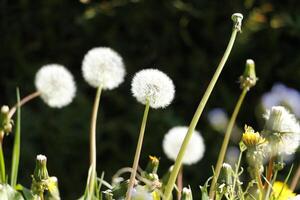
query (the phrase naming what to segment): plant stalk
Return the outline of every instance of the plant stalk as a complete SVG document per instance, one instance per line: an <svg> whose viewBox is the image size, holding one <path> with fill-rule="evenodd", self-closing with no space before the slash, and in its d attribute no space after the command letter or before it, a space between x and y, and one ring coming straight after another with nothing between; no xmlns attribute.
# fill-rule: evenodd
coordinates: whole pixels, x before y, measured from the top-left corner
<svg viewBox="0 0 300 200"><path fill-rule="evenodd" d="M145 107L144 113L139 135L137 146L134 159L132 170L128 187L126 194L126 200L130 200L131 198L131 192L133 188L135 181L136 174L138 166L140 156L143 142L144 134L148 116L150 105L149 101L147 101Z"/></svg>
<svg viewBox="0 0 300 200"><path fill-rule="evenodd" d="M169 200L171 196L172 191L174 187L175 181L181 166L183 157L190 140L197 124L205 106L214 87L226 62L231 51L237 34L240 30L234 26L228 45L222 58L204 94L204 95L201 100L193 117L186 135L178 155L175 162L174 166L167 184L166 189L164 193L164 200Z"/></svg>
<svg viewBox="0 0 300 200"><path fill-rule="evenodd" d="M12 117L15 113L17 109L17 107L21 107L22 106L31 100L39 96L40 96L40 92L36 91L37 92L34 92L28 95L21 99L19 103L15 104L10 110L8 116L9 118L13 118Z"/></svg>
<svg viewBox="0 0 300 200"><path fill-rule="evenodd" d="M100 85L97 89L96 95L94 100L94 104L93 108L91 121L90 128L90 161L91 171L89 179L89 191L88 196L91 198L94 194L96 179L96 125L98 112L100 101L101 94L102 88Z"/></svg>
<svg viewBox="0 0 300 200"><path fill-rule="evenodd" d="M5 166L5 162L3 150L2 144L3 142L3 138L0 142L1 142L0 145L0 183L2 183L2 184L6 182L6 175Z"/></svg>
<svg viewBox="0 0 300 200"><path fill-rule="evenodd" d="M179 173L177 177L177 186L178 190L177 197L178 200L181 200L182 191L183 187L183 166L181 166Z"/></svg>
<svg viewBox="0 0 300 200"><path fill-rule="evenodd" d="M300 176L300 164L297 169L296 173L293 178L291 183L290 188L293 192L294 191L296 187L299 182Z"/></svg>
<svg viewBox="0 0 300 200"><path fill-rule="evenodd" d="M232 115L228 124L225 135L222 145L219 155L217 163L215 168L215 172L210 189L209 193L210 199L213 199L214 195L215 186L217 182L225 156L230 138L231 136L232 130L234 126L237 116L239 112L244 99L249 89L246 86L242 91L242 92L235 107Z"/></svg>
<svg viewBox="0 0 300 200"><path fill-rule="evenodd" d="M17 109L17 116L15 134L13 149L12 158L11 180L10 184L13 188L16 186L17 182L19 166L20 154L21 133L21 115L20 96L19 91L17 88L17 100L18 104Z"/></svg>

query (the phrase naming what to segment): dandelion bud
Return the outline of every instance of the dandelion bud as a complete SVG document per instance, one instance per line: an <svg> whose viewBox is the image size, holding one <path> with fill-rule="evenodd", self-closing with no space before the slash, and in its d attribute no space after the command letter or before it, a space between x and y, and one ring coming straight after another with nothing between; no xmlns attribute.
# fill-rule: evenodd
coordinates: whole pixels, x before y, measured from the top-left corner
<svg viewBox="0 0 300 200"><path fill-rule="evenodd" d="M248 90L252 87L255 86L258 79L256 76L255 68L255 64L253 60L252 59L248 59L246 62L246 65L244 73L240 78L240 86L243 90L243 88L247 88Z"/></svg>
<svg viewBox="0 0 300 200"><path fill-rule="evenodd" d="M146 69L140 71L136 73L132 81L131 88L132 93L139 103L146 104L148 101L151 108L163 108L169 105L172 101L174 99L175 89L174 85L171 79L164 73L156 69Z"/></svg>
<svg viewBox="0 0 300 200"><path fill-rule="evenodd" d="M228 163L223 163L220 173L219 177L217 182L218 182L219 185L225 184L227 186L231 186L233 182L232 177L233 179L233 171L231 165L227 164Z"/></svg>
<svg viewBox="0 0 300 200"><path fill-rule="evenodd" d="M49 177L46 164L47 164L47 160L46 156L42 155L38 155L36 159L36 166L34 171L34 175L33 176L36 181L40 181L48 179Z"/></svg>
<svg viewBox="0 0 300 200"><path fill-rule="evenodd" d="M82 70L83 76L86 82L93 87L97 88L100 87L105 90L110 90L115 88L119 86L123 81L126 73L125 68L122 57L116 52L112 49L107 47L98 47L92 49L88 51L84 57L82 64Z"/></svg>
<svg viewBox="0 0 300 200"><path fill-rule="evenodd" d="M174 127L168 131L164 137L163 142L163 150L167 157L172 160L175 161L179 152L184 139L188 130L188 127L180 126L176 126L178 127ZM196 163L202 159L205 151L205 145L202 137L198 131L194 131L194 132L187 148L182 162L187 165L195 164Z"/></svg>
<svg viewBox="0 0 300 200"><path fill-rule="evenodd" d="M7 105L3 105L1 108L1 113L4 114L8 114L9 110L9 107Z"/></svg>
<svg viewBox="0 0 300 200"><path fill-rule="evenodd" d="M157 172L159 165L159 159L157 157L153 156L149 156L149 159L145 172L155 174L157 174Z"/></svg>
<svg viewBox="0 0 300 200"><path fill-rule="evenodd" d="M189 188L184 187L182 191L182 195L181 200L193 200L192 193L191 189Z"/></svg>
<svg viewBox="0 0 300 200"><path fill-rule="evenodd" d="M261 144L265 141L264 140L260 135L258 132L254 132L254 129L252 127L245 125L244 130L245 128L245 131L242 136L242 140L244 144L248 147L253 147L257 145Z"/></svg>
<svg viewBox="0 0 300 200"><path fill-rule="evenodd" d="M35 80L35 84L36 88L44 102L50 106L50 107L59 108L63 107L71 103L75 95L76 89L75 83L72 75L64 66L56 64L50 64L44 66L36 73Z"/></svg>

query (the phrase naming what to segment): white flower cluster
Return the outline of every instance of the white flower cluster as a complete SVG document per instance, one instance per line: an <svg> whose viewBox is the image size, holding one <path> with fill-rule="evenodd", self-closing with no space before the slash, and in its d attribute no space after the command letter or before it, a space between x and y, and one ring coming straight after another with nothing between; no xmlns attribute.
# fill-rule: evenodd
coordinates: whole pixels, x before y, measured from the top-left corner
<svg viewBox="0 0 300 200"><path fill-rule="evenodd" d="M52 107L60 108L67 105L72 102L75 95L76 89L75 83L72 75L64 66L57 64L51 64L43 66L36 74L35 79L35 85L41 97L45 103Z"/></svg>
<svg viewBox="0 0 300 200"><path fill-rule="evenodd" d="M169 130L164 137L163 142L163 148L164 152L168 158L174 161L176 160L178 154L184 139L188 130L188 127L182 126L176 126ZM186 150L185 154L183 158L183 164L190 165L196 163L201 160L204 154L205 150L205 145L202 137L198 131L194 131L194 132Z"/></svg>
<svg viewBox="0 0 300 200"><path fill-rule="evenodd" d="M264 116L266 120L265 126L264 130L267 132L266 137L278 137L278 139L272 140L270 145L271 145L275 146L279 154L290 154L294 153L297 149L300 143L300 126L295 117L295 116L285 109L284 107L280 106L275 106L268 110Z"/></svg>
<svg viewBox="0 0 300 200"><path fill-rule="evenodd" d="M82 64L82 71L84 79L93 87L97 87L101 86L105 90L110 90L115 88L119 86L123 81L126 73L125 68L122 57L116 52L110 48L106 47L99 47L89 50L84 57Z"/></svg>
<svg viewBox="0 0 300 200"><path fill-rule="evenodd" d="M132 93L139 103L145 104L148 100L151 108L163 108L169 105L172 101L174 97L175 92L175 88L173 83L171 79L164 73L156 69L146 69L140 71L136 73L132 81L131 88Z"/></svg>

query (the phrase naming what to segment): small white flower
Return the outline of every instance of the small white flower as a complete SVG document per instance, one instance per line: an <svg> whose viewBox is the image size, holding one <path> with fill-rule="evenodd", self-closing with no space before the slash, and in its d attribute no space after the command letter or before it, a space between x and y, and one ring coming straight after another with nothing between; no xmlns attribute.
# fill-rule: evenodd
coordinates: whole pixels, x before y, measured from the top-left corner
<svg viewBox="0 0 300 200"><path fill-rule="evenodd" d="M64 66L57 64L51 64L43 66L36 74L35 79L35 85L41 97L45 103L52 107L60 108L67 105L72 102L75 95L76 89L75 83L72 75Z"/></svg>
<svg viewBox="0 0 300 200"><path fill-rule="evenodd" d="M146 69L140 71L136 73L132 81L131 88L132 93L139 103L146 104L147 100L149 100L150 107L155 108L163 108L169 105L172 101L174 97L175 92L175 88L173 83L171 79L164 73L156 69Z"/></svg>
<svg viewBox="0 0 300 200"><path fill-rule="evenodd" d="M188 130L188 127L182 126L176 126L178 127L174 127L168 131L164 137L163 142L163 148L164 152L168 158L174 161L176 160L178 154L184 139ZM186 150L185 154L183 158L183 164L190 165L196 163L201 160L204 154L205 149L205 145L202 137L198 131L194 131L194 132Z"/></svg>
<svg viewBox="0 0 300 200"><path fill-rule="evenodd" d="M284 107L280 106L275 106L268 110L264 116L266 120L266 122L264 130L266 138L269 140L271 147L272 151L276 151L280 154L290 154L294 153L297 149L299 145L300 141L300 126L296 119L294 115L290 113Z"/></svg>
<svg viewBox="0 0 300 200"><path fill-rule="evenodd" d="M300 195L298 195L294 197L289 197L288 200L300 200Z"/></svg>
<svg viewBox="0 0 300 200"><path fill-rule="evenodd" d="M87 53L84 57L82 64L82 70L83 76L86 81L91 86L96 88L100 86L105 90L107 89L110 90L115 88L119 86L124 80L126 72L122 57L116 52L110 48L106 47L98 47L90 50Z"/></svg>
<svg viewBox="0 0 300 200"><path fill-rule="evenodd" d="M300 99L300 92L294 88L290 88L281 83L277 83L272 86L272 87L271 91L264 94L261 99L263 107L267 109L269 109L273 106L277 106L281 105L286 106L294 113L295 113L297 117L300 117L300 103L299 105Z"/></svg>

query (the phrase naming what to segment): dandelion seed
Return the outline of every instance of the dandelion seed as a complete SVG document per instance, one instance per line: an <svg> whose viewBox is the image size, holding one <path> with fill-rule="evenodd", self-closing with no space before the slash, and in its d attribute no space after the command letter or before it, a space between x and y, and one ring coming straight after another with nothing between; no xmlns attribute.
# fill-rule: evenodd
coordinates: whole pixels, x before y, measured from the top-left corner
<svg viewBox="0 0 300 200"><path fill-rule="evenodd" d="M97 88L101 86L105 90L110 90L115 88L119 86L124 80L126 72L122 57L116 52L110 48L106 47L99 47L89 50L84 57L82 64L82 70L83 76L87 83L93 87Z"/></svg>
<svg viewBox="0 0 300 200"><path fill-rule="evenodd" d="M139 103L146 104L148 99L150 107L155 108L163 108L169 105L172 101L174 97L175 92L175 88L173 83L171 79L164 73L156 69L146 69L140 71L136 73L132 81L131 88L132 93Z"/></svg>
<svg viewBox="0 0 300 200"><path fill-rule="evenodd" d="M176 160L178 154L186 134L188 130L188 127L180 126L179 126L171 128L164 137L163 142L163 148L164 152L168 158L174 161ZM202 137L198 131L194 131L194 132L191 139L189 144L187 147L186 152L183 159L183 164L189 165L194 164L201 160L203 157L205 150L205 145Z"/></svg>
<svg viewBox="0 0 300 200"><path fill-rule="evenodd" d="M35 79L35 85L41 97L45 103L52 107L60 108L67 105L72 102L75 95L76 89L75 83L72 75L64 66L57 64L51 64L43 66L36 74Z"/></svg>
<svg viewBox="0 0 300 200"><path fill-rule="evenodd" d="M225 130L228 123L228 116L226 112L221 108L215 108L211 110L210 110L208 114L208 120L212 127L217 130L219 131L223 131Z"/></svg>

